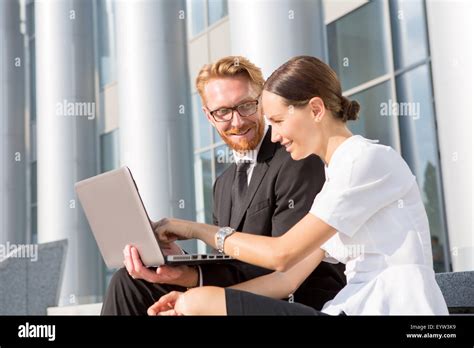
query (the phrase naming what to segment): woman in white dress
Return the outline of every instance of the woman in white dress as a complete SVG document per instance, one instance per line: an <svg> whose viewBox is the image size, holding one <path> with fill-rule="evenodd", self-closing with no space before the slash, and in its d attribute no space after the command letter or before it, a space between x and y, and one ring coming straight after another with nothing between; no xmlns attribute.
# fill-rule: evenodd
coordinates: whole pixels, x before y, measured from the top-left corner
<svg viewBox="0 0 474 348"><path fill-rule="evenodd" d="M263 110L272 127L272 141L281 143L296 161L313 154L317 155L326 163L326 184L317 196L309 213L284 235L275 238L236 232L231 229L176 219L164 219L159 222L156 232L162 242L167 243L175 240L196 238L242 261L270 269L275 272L228 288L204 287L169 293L149 308L148 314L183 315L209 314L228 315L268 315L294 314L298 315L339 314L355 315L362 314L397 315L448 314L446 303L436 282L433 267L428 221L415 178L401 156L391 148L350 133L345 121L357 119L359 104L342 96L340 84L333 70L317 58L303 56L293 58L275 71L266 82L262 96ZM321 313L307 306L280 300L292 294L320 262L342 262L346 264L347 284L333 300L326 303Z"/></svg>

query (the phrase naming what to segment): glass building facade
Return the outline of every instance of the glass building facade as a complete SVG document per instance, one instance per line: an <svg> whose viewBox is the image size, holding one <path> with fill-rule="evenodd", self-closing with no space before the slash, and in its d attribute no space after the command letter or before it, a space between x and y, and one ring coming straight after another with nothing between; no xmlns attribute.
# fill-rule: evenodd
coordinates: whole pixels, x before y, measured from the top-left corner
<svg viewBox="0 0 474 348"><path fill-rule="evenodd" d="M426 19L425 2L420 0L410 1L396 0L391 2L372 1L336 20L328 25L329 62L340 78L345 95L360 102L362 108L360 121L350 124L353 132L371 139L378 139L383 144L391 146L399 150L415 175L420 188L430 224L436 258L434 264L437 272L450 271L449 250L442 193L442 185L436 124L435 103L431 80L430 58ZM437 252L441 248L443 252Z"/></svg>
<svg viewBox="0 0 474 348"><path fill-rule="evenodd" d="M464 188L469 191L473 186L463 176L453 180L457 173L472 172L472 164L468 164L465 156L466 146L458 148L445 140L455 131L438 126L448 117L445 110L447 102L440 76L444 62L441 58L442 44L448 41L435 28L434 20L440 18L442 10L430 1L416 0L385 0L338 2L314 0L323 5L324 13L320 27L326 34L325 59L340 77L344 95L361 103L361 119L350 124L351 131L390 146L399 151L416 176L428 216L432 238L435 271L440 272L473 269L468 257L474 250L469 241L473 234L472 221L467 221L465 211L472 207L472 199L463 195ZM181 79L185 84L170 109L182 116L178 125L173 118L166 120L170 139L159 143L148 142L152 146L165 147L163 156L158 159L151 153L134 155L142 162L153 161L160 163L164 158L179 157L188 152L191 158L172 165L186 173L185 181L192 181L180 191L173 188L173 175L156 176L141 174L146 187L154 187L152 195L162 195L153 183L157 181L165 182L161 187L172 186L164 204L172 208L162 208L150 198L148 204L160 214L180 216L212 224L212 198L214 181L230 164L230 151L205 116L194 82L200 67L223 56L242 53L235 42L239 34L232 17L238 18L243 1L211 0L176 1L167 16L177 16L174 29L163 26L163 31L176 30L173 45L185 53ZM89 156L96 174L118 168L125 164L134 143L131 137L151 137L147 134L131 134L123 128L139 121L142 115L129 115L124 103L129 96L133 101L141 90L127 89L131 80L124 62L123 53L127 51L129 42L121 24L151 20L146 13L154 13L161 23L167 23L160 13L166 1L146 0L144 9L132 14L115 0L82 0L70 3L74 6L86 3L91 3L91 21L84 25L93 27L93 35L94 103L97 115L91 137L95 142L95 151ZM37 1L21 1L25 13L22 18L25 56L27 62L24 109L28 112L24 135L27 151L27 198L22 202L24 209L14 218L26 220L26 231L17 231L30 243L44 242L45 226L38 217L38 209L49 200L47 191L39 191L45 171L40 166L38 155L38 123L43 112L38 101L38 89L43 88L44 78L38 82L37 32L39 27ZM77 257L90 257L99 259L95 281L88 278L87 282L97 282L88 293L84 289L83 303L100 301L113 272L105 268L96 248L78 251ZM187 134L174 130L185 125L190 129L189 146L178 147L172 137L185 138ZM69 236L71 243L75 243L91 231L79 224ZM287 12L304 5L296 0L275 0L274 5L282 4ZM189 252L206 252L204 243L192 241L184 245ZM280 21L274 24L302 34L306 28L296 29L291 22ZM150 111L145 100L137 112L160 114L160 108ZM160 30L143 39L142 45L153 42L161 34ZM163 66L170 58L152 51ZM466 64L461 53L457 53L457 64ZM161 127L162 123L157 124L146 117L151 127ZM146 76L147 70L137 69L137 75ZM249 40L258 41L260 33L256 32ZM180 203L186 204L186 212L179 212ZM71 263L70 272L80 265ZM168 75L164 68L157 76ZM8 238L0 235L2 244ZM280 50L291 49L282 44ZM72 183L80 178L70 177ZM249 58L259 64L250 53ZM301 54L297 50L288 54ZM143 57L145 67L149 62ZM239 22L238 27L248 24ZM267 1L261 6L270 6ZM158 93L167 93L163 88ZM73 64L81 64L80 59Z"/></svg>

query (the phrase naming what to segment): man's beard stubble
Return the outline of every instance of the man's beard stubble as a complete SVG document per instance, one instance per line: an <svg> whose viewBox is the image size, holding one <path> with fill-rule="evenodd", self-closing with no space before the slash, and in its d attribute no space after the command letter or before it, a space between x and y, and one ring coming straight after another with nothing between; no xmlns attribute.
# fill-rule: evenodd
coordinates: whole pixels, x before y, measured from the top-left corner
<svg viewBox="0 0 474 348"><path fill-rule="evenodd" d="M239 128L233 128L225 132L224 134L220 133L221 136L225 143L232 149L238 152L243 152L255 149L258 145L263 136L264 128L264 122L262 116L256 123ZM249 141L245 139L240 140L237 144L228 138L234 134L239 134L244 133L251 130L253 127L255 130L255 136Z"/></svg>

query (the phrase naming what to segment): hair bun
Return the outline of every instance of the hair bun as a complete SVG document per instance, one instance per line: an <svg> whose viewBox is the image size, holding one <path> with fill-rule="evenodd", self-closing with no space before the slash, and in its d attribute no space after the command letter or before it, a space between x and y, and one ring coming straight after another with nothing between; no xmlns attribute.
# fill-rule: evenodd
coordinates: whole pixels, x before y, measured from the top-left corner
<svg viewBox="0 0 474 348"><path fill-rule="evenodd" d="M358 118L358 114L360 109L360 105L357 101L353 100L352 101L347 98L343 96L342 95L341 102L341 108L342 120L345 122L351 120L357 120Z"/></svg>

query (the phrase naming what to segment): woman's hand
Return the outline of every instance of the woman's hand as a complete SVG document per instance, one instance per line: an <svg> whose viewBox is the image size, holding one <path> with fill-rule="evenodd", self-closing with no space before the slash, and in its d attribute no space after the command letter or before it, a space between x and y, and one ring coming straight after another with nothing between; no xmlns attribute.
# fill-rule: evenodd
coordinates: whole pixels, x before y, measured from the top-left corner
<svg viewBox="0 0 474 348"><path fill-rule="evenodd" d="M148 308L147 313L149 316L164 315L175 316L184 314L180 310L179 300L183 297L184 292L173 291L163 296L156 302Z"/></svg>
<svg viewBox="0 0 474 348"><path fill-rule="evenodd" d="M170 243L159 243L163 255L167 256L172 255L182 255L186 254L184 252L177 243L172 242Z"/></svg>
<svg viewBox="0 0 474 348"><path fill-rule="evenodd" d="M157 236L159 242L164 244L168 244L177 240L194 239L193 230L192 226L193 222L189 221L171 218L164 218L157 222L152 223L155 235Z"/></svg>

